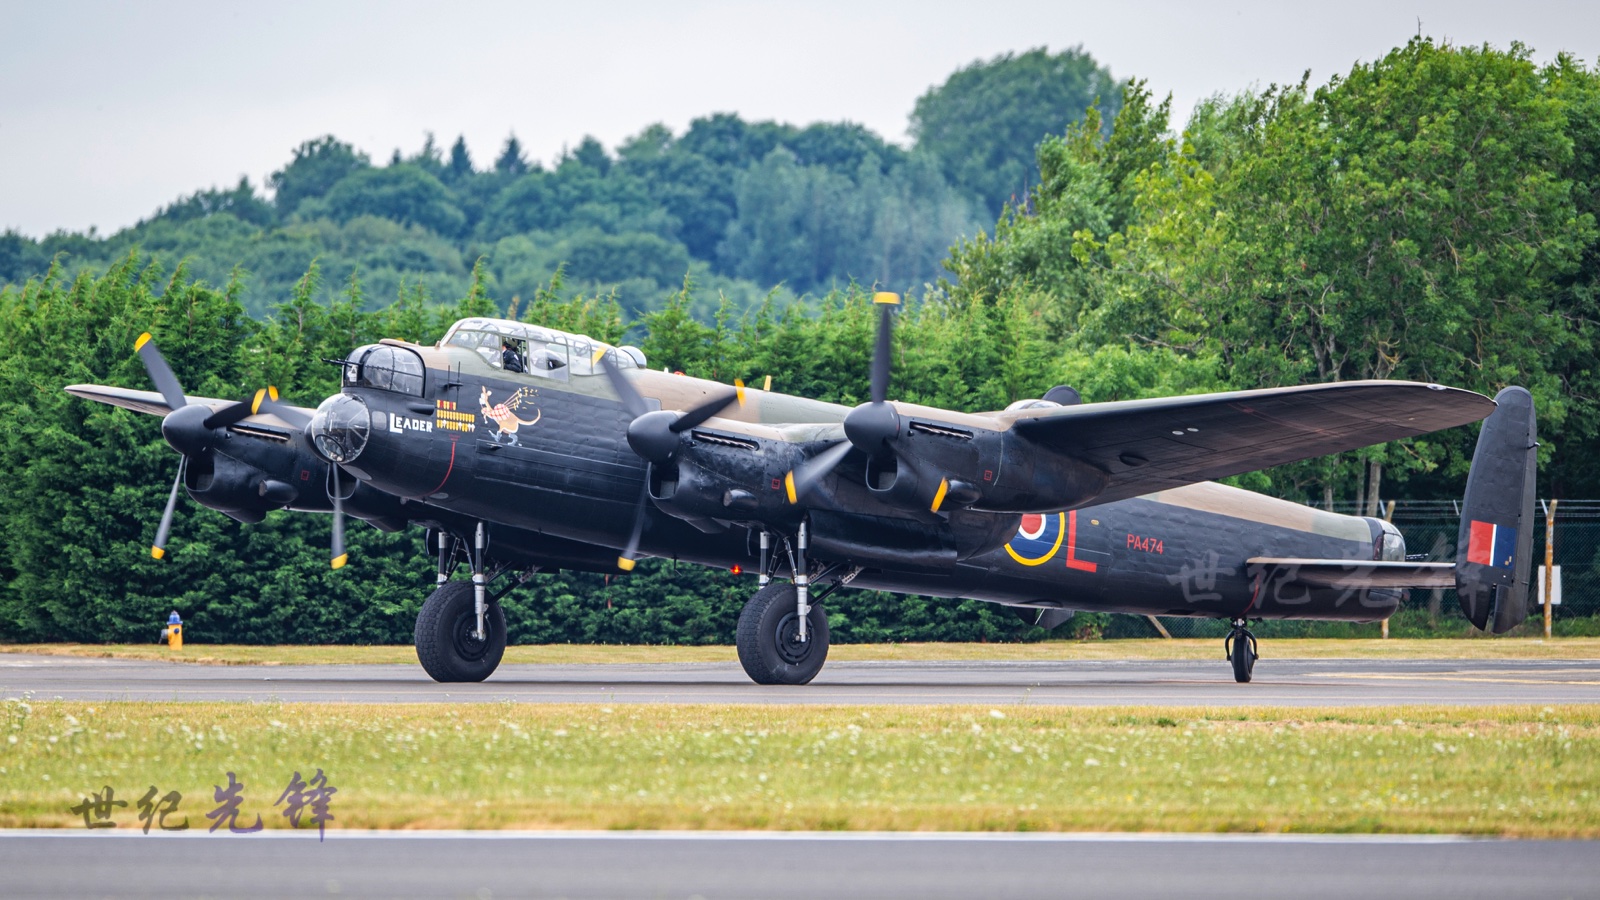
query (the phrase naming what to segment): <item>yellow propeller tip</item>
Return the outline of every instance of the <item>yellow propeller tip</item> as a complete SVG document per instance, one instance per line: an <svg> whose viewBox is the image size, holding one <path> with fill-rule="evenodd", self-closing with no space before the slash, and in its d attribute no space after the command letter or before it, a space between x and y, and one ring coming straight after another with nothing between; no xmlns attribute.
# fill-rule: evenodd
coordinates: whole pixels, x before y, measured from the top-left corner
<svg viewBox="0 0 1600 900"><path fill-rule="evenodd" d="M348 561L348 554L343 554L331 560L331 568L336 570L345 566Z"/></svg>
<svg viewBox="0 0 1600 900"><path fill-rule="evenodd" d="M164 558L166 552L163 547L152 546L151 553L152 558L159 560Z"/></svg>
<svg viewBox="0 0 1600 900"><path fill-rule="evenodd" d="M735 379L734 383L736 394L737 402L739 406L743 407L746 401L745 384L741 379Z"/></svg>
<svg viewBox="0 0 1600 900"><path fill-rule="evenodd" d="M142 347L152 339L151 333L145 332L138 337L134 345L136 352L142 349Z"/></svg>
<svg viewBox="0 0 1600 900"><path fill-rule="evenodd" d="M797 504L798 501L793 472L792 470L785 475L784 483L787 499L790 504Z"/></svg>
<svg viewBox="0 0 1600 900"><path fill-rule="evenodd" d="M265 389L261 389L256 392L250 407L253 415L258 413L261 406L267 393Z"/></svg>
<svg viewBox="0 0 1600 900"><path fill-rule="evenodd" d="M949 485L948 479L942 479L933 499L930 511L937 513L940 509L948 491Z"/></svg>
<svg viewBox="0 0 1600 900"><path fill-rule="evenodd" d="M767 375L764 380L763 389L765 391L771 391L772 385L772 375Z"/></svg>
<svg viewBox="0 0 1600 900"><path fill-rule="evenodd" d="M274 386L270 386L266 389L271 400L275 401L279 400L279 390Z"/></svg>
<svg viewBox="0 0 1600 900"><path fill-rule="evenodd" d="M618 568L624 571L631 571L635 568L636 562L628 558L619 556L617 560Z"/></svg>
<svg viewBox="0 0 1600 900"><path fill-rule="evenodd" d="M876 304L899 305L900 301L900 297L897 293L889 292L878 292L874 294L873 302Z"/></svg>

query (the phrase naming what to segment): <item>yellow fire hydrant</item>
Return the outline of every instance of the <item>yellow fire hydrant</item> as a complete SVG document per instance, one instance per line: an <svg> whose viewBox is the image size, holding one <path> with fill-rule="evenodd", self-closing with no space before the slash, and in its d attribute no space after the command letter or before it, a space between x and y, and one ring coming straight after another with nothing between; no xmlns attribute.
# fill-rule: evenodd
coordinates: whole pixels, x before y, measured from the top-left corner
<svg viewBox="0 0 1600 900"><path fill-rule="evenodd" d="M168 623L163 632L163 636L166 640L170 649L181 649L183 645L183 628L181 618L175 609L170 615Z"/></svg>

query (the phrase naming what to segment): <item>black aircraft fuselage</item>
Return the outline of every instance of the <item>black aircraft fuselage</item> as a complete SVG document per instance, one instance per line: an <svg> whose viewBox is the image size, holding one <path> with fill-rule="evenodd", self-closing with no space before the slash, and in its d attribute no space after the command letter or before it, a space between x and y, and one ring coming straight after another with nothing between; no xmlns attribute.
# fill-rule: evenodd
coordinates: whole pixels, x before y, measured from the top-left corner
<svg viewBox="0 0 1600 900"><path fill-rule="evenodd" d="M447 341L436 349L387 341L352 353L342 396L326 402L319 416L368 421L368 437L341 466L369 486L406 500L407 516L426 521L433 507L458 520L483 520L527 534L494 545L526 566L553 565L615 571L616 549L626 543L647 478L652 501L640 544L643 554L756 573L760 560L751 514L792 515L783 480L807 446L794 432L842 422L850 408L747 388L744 404L693 430L670 471L645 463L624 440L630 417L591 355L604 347L578 347L557 367L508 373L495 356ZM1214 483L1202 483L1081 509L1019 514L958 510L943 516L913 516L866 486L863 467L843 467L810 515L812 555L861 567L851 586L975 599L1022 607L1236 618L1308 618L1374 621L1392 614L1402 595L1396 590L1317 589L1267 584L1247 560L1264 557L1398 561L1406 557L1400 534L1381 520L1337 515ZM728 389L723 384L637 368L631 374L643 393L667 408L685 408ZM420 362L418 379L385 374L402 355ZM539 558L551 545L531 536L560 539L567 559ZM983 465L1003 464L1003 458L971 461L973 481L984 479ZM727 495L739 489L756 496L741 509ZM655 507L688 509L682 519ZM570 544L594 548L576 559Z"/></svg>
<svg viewBox="0 0 1600 900"><path fill-rule="evenodd" d="M980 599L1011 607L1026 620L1053 628L1076 610L1223 618L1233 623L1227 649L1237 680L1248 682L1256 655L1249 619L1288 618L1374 621L1393 613L1408 587L1455 587L1474 623L1502 633L1525 617L1532 528L1534 413L1526 390L1506 387L1495 401L1468 391L1411 382L1354 382L1088 404L1065 385L997 412L969 413L889 401L893 295L883 295L868 401L854 408L650 370L636 350L506 319L462 319L433 348L389 340L355 349L342 364L342 389L312 412L280 403L269 389L237 404L188 397L147 334L135 343L159 392L74 384L77 396L163 416L163 435L184 458L151 553L161 558L181 484L198 502L249 523L278 508L333 513L333 566L344 565L343 522L348 514L391 532L415 523L428 529L438 585L417 616L416 645L423 669L439 681L480 681L495 670L506 644L501 596L524 581L501 576L566 568L616 573L643 554L751 573L759 587L740 613L736 644L744 670L759 684L805 684L821 670L829 641L822 601L843 587ZM1333 514L1218 484L1216 478L1470 423L1487 416L1469 478L1456 562L1408 562L1399 532L1381 520Z"/></svg>

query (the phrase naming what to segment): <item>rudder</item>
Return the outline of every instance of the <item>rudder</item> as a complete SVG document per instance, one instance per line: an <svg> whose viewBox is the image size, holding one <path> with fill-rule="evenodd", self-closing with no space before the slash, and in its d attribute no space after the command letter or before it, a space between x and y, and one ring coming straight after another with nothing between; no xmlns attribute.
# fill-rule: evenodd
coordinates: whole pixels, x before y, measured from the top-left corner
<svg viewBox="0 0 1600 900"><path fill-rule="evenodd" d="M1527 618L1534 524L1534 497L1537 449L1535 411L1531 394L1522 387L1507 387L1496 395L1497 408L1484 421L1473 456L1462 508L1455 573L1457 594L1464 614L1477 627L1500 635Z"/></svg>

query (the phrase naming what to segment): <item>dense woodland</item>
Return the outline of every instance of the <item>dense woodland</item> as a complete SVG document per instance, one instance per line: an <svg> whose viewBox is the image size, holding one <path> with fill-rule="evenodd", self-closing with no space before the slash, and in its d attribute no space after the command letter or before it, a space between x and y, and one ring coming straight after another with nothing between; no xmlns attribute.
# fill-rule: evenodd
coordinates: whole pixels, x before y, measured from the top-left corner
<svg viewBox="0 0 1600 900"><path fill-rule="evenodd" d="M1600 274L1600 76L1567 57L1540 66L1525 49L1459 48L1420 38L1321 86L1295 84L1207 100L1176 134L1170 109L1136 80L1119 84L1085 52L1032 52L970 65L917 101L909 150L850 125L786 126L711 115L677 136L656 125L613 151L587 140L548 169L525 161L513 139L486 170L458 142L378 165L332 137L304 143L262 196L248 184L190 195L124 233L0 238L0 465L12 474L0 501L0 638L150 640L175 605L201 640L403 643L432 576L416 536L352 530L353 566L326 570L327 519L282 513L249 528L191 504L181 511L167 562L150 561L147 547L177 463L154 419L69 398L60 387L78 381L148 386L131 342L150 329L191 393L229 398L270 382L306 406L335 390L337 369L317 361L383 335L432 342L459 315L504 314L643 346L652 363L724 380L773 376L775 389L854 404L866 394L873 286L906 289L891 397L964 410L989 410L1068 382L1093 400L1365 378L1430 380L1490 392L1513 382L1531 387L1541 410L1541 496L1598 497L1595 310ZM547 575L507 601L512 641L727 642L750 583L725 574L655 562L631 577ZM1474 434L1464 429L1244 476L1239 484L1316 505L1459 497ZM828 604L836 641L1039 637L999 607L845 592Z"/></svg>
<svg viewBox="0 0 1600 900"><path fill-rule="evenodd" d="M56 234L37 240L12 232L0 237L0 282L24 283L60 254L69 272L102 271L133 248L171 265L187 259L194 276L223 285L240 269L243 303L257 317L284 300L314 257L337 282L359 270L374 309L419 283L436 299L463 296L476 260L486 259L485 280L494 297L528 297L562 265L569 289L613 294L629 317L660 306L690 272L704 289L698 314L707 318L723 295L742 311L778 289L785 297L820 294L853 281L912 291L938 278L951 243L991 225L1006 202L1022 196L1034 182L1033 149L1043 137L1081 119L1091 103L1115 110L1121 86L1086 53L1075 49L1052 55L1041 49L971 65L919 99L910 119L918 140L908 149L887 142L864 127L846 122L797 126L716 114L694 120L681 135L656 123L611 149L586 136L549 164L529 160L514 134L492 155L475 156L460 137L446 148L431 135L414 154L396 150L385 165L333 135L305 141L260 190L248 180L181 198L135 226L113 235Z"/></svg>

